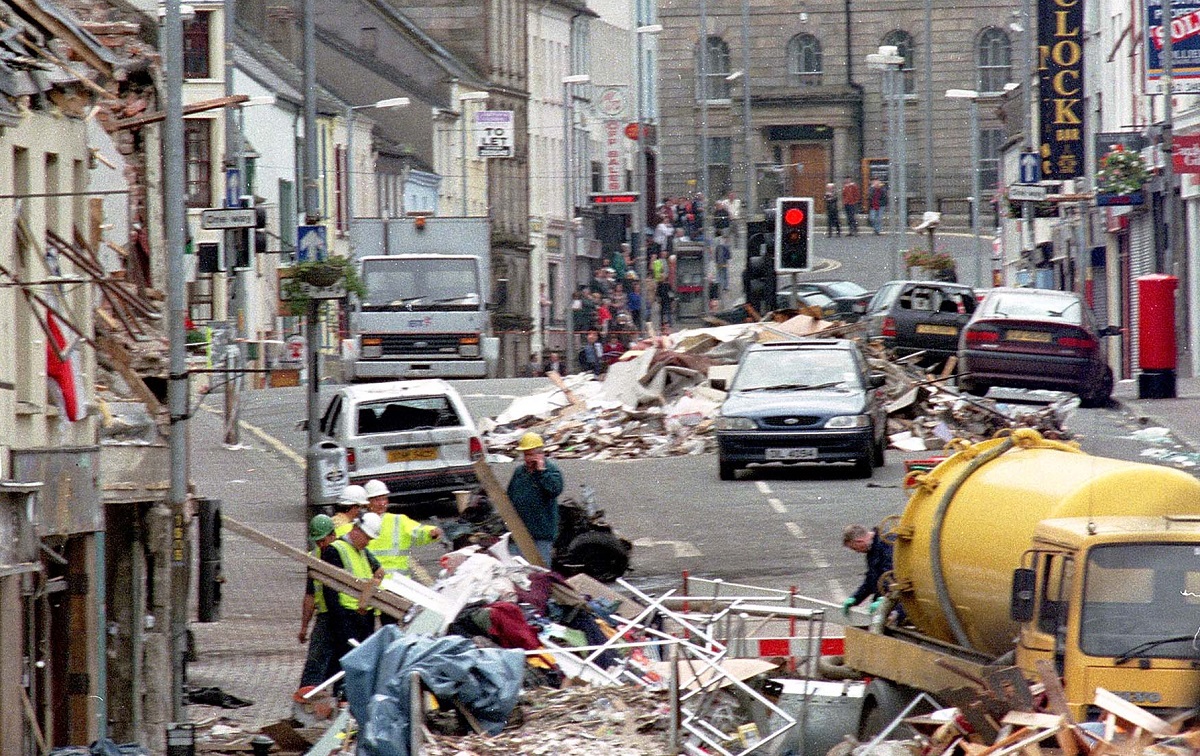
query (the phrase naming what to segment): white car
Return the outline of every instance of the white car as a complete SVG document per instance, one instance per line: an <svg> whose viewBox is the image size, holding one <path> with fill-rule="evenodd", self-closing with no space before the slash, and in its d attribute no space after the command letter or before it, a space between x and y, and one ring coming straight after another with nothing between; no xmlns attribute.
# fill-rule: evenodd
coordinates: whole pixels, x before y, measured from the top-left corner
<svg viewBox="0 0 1200 756"><path fill-rule="evenodd" d="M433 500L451 498L454 490L475 488L478 484L472 465L474 461L484 457L485 449L473 419L457 391L448 382L438 379L421 379L348 386L338 389L321 418L319 428L322 435L345 450L350 484L361 484L376 478L387 485L392 503L417 504Z"/></svg>

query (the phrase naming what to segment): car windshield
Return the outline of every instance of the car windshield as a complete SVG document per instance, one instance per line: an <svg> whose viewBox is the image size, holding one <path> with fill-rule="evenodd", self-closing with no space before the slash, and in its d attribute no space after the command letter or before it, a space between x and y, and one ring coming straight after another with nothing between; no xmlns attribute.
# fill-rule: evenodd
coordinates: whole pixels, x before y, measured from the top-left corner
<svg viewBox="0 0 1200 756"><path fill-rule="evenodd" d="M1079 298L1041 293L1007 293L993 293L985 302L990 314L1011 318L1053 319L1069 324L1078 325L1082 323L1083 309Z"/></svg>
<svg viewBox="0 0 1200 756"><path fill-rule="evenodd" d="M363 278L367 293L362 302L363 311L412 310L477 310L480 305L480 288L475 260L467 258L429 258L425 259L397 258L393 259L366 259L363 265Z"/></svg>
<svg viewBox="0 0 1200 756"><path fill-rule="evenodd" d="M1090 552L1086 565L1080 648L1088 655L1141 658L1150 657L1200 659L1200 649L1194 639L1200 627L1200 548L1193 544L1146 543L1100 546Z"/></svg>
<svg viewBox="0 0 1200 756"><path fill-rule="evenodd" d="M372 402L360 404L357 409L357 435L382 434L458 426L463 424L447 396L428 397L412 397Z"/></svg>
<svg viewBox="0 0 1200 756"><path fill-rule="evenodd" d="M823 284L825 288L832 292L834 296L841 297L855 297L867 293L866 289L852 282L846 281L837 281Z"/></svg>
<svg viewBox="0 0 1200 756"><path fill-rule="evenodd" d="M796 349L792 350L760 350L748 352L744 355L731 387L732 391L760 391L774 388L799 390L818 387L858 390L862 388L857 365L853 357L847 350Z"/></svg>

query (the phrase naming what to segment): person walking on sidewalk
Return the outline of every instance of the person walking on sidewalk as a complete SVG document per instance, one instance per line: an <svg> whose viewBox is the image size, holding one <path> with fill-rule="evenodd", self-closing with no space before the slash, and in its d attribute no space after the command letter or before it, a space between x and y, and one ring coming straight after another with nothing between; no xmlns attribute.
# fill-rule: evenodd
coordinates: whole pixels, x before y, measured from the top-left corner
<svg viewBox="0 0 1200 756"><path fill-rule="evenodd" d="M345 593L325 584L322 589L328 616L328 631L331 649L330 659L325 678L331 677L340 670L340 658L351 650L351 640L363 641L374 632L375 611L360 605L358 592ZM344 537L336 539L322 550L322 560L336 568L348 570L356 578L373 582L377 585L384 575L380 564L367 548L370 541L378 537L381 525L379 515L368 512L355 522Z"/></svg>
<svg viewBox="0 0 1200 756"><path fill-rule="evenodd" d="M535 432L527 432L519 439L516 449L523 453L523 464L514 471L507 488L507 495L532 538L545 566L549 568L552 562L553 546L559 531L559 516L558 497L564 489L564 480L561 471L556 464L546 458L543 438Z"/></svg>
<svg viewBox="0 0 1200 756"><path fill-rule="evenodd" d="M824 198L827 222L827 237L831 237L836 232L837 236L841 237L841 228L838 204L838 197L836 185L831 182L826 184Z"/></svg>
<svg viewBox="0 0 1200 756"><path fill-rule="evenodd" d="M887 205L887 192L882 180L876 179L870 183L867 198L868 218L875 235L881 234L882 214Z"/></svg>
<svg viewBox="0 0 1200 756"><path fill-rule="evenodd" d="M328 613L323 590L317 590L318 583L310 573L306 580L305 594L303 598L301 624L298 639L301 644L308 642L307 654L300 681L300 688L316 686L326 679L332 652L328 628ZM309 523L309 540L315 543L310 555L320 560L323 549L330 545L336 537L332 518L324 514L317 514ZM309 633L310 622L312 626L311 637Z"/></svg>
<svg viewBox="0 0 1200 756"><path fill-rule="evenodd" d="M368 502L365 489L358 485L349 485L344 490L336 505L338 511L332 518L335 529L335 535L340 538L346 535L351 529L354 523L363 512Z"/></svg>
<svg viewBox="0 0 1200 756"><path fill-rule="evenodd" d="M861 192L859 187L848 175L844 180L841 195L842 204L846 215L848 235L857 235L858 230L857 223L857 215L861 199Z"/></svg>
<svg viewBox="0 0 1200 756"><path fill-rule="evenodd" d="M405 515L388 512L389 490L383 482L373 479L366 483L365 490L368 500L368 510L381 518L380 534L369 542L368 548L378 561L386 574L401 574L411 578L412 556L413 547L427 545L442 538L443 532L439 527L422 524Z"/></svg>

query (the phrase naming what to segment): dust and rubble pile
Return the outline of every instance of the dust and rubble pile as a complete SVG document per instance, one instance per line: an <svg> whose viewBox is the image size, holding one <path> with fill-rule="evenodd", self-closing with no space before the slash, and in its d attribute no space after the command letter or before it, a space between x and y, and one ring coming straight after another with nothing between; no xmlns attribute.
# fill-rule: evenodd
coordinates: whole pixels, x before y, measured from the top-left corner
<svg viewBox="0 0 1200 756"><path fill-rule="evenodd" d="M548 450L558 459L634 459L707 453L715 449L714 423L740 355L753 343L804 338L853 338L861 342L873 371L885 374L889 416L888 433L892 447L906 451L939 449L952 439L984 440L1003 430L1031 426L1048 438L1067 439L1072 436L1064 423L1078 404L1071 395L1048 393L1041 403L1024 405L964 395L951 385L953 365L931 373L918 365L920 354L897 360L878 345L867 341L862 324L837 324L799 315L786 319L695 329L641 341L599 377L589 373L550 377L555 386L540 393L516 399L503 413L480 424L492 453L511 453L522 433L533 429L545 438Z"/></svg>

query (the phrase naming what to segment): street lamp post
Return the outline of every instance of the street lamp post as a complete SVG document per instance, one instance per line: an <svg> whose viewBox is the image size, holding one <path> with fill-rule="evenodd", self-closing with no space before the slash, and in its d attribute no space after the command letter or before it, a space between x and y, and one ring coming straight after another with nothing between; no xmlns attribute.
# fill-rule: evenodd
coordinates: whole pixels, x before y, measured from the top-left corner
<svg viewBox="0 0 1200 756"><path fill-rule="evenodd" d="M946 91L945 97L952 99L966 99L969 104L969 111L971 142L970 156L971 178L970 218L972 234L974 239L975 285L982 288L985 284L983 277L983 255L979 227L979 205L981 192L979 171L980 149L979 143L980 139L978 109L979 92L974 90L951 89Z"/></svg>
<svg viewBox="0 0 1200 756"><path fill-rule="evenodd" d="M896 46L880 46L877 52L866 56L868 68L881 71L882 100L888 116L887 136L888 170L888 190L894 203L889 226L890 248L890 271L893 279L898 277L899 261L898 243L900 234L906 227L906 194L905 159L902 152L904 139L903 126L903 80L900 74L904 58L900 55Z"/></svg>
<svg viewBox="0 0 1200 756"><path fill-rule="evenodd" d="M650 25L640 25L635 29L637 62L636 63L636 100L635 107L637 156L635 163L638 197L635 212L633 248L635 256L635 268L643 287L643 309L641 321L645 320L647 299L644 290L647 272L646 251L644 247L648 213L646 197L647 189L647 167L645 159L644 129L645 111L643 106L645 73L643 39L645 34L659 34L664 29L659 23ZM638 0L638 24L643 18L645 0Z"/></svg>
<svg viewBox="0 0 1200 756"><path fill-rule="evenodd" d="M564 229L563 234L564 250L568 267L568 301L573 302L577 283L575 236L573 220L574 212L574 184L572 172L572 137L573 125L571 101L573 85L591 82L590 74L576 74L562 77L563 134L564 204ZM576 337L574 318L574 308L568 313L567 324L567 351L566 360L573 372L577 367Z"/></svg>
<svg viewBox="0 0 1200 756"><path fill-rule="evenodd" d="M347 230L349 234L352 254L355 248L355 241L353 225L355 216L354 201L355 174L354 167L354 114L357 110L370 108L385 109L408 106L411 100L407 97L396 97L381 100L367 105L347 106L345 110L345 118L347 126L347 146L345 163L346 181L346 218Z"/></svg>
<svg viewBox="0 0 1200 756"><path fill-rule="evenodd" d="M468 216L468 187L466 107L465 103L473 101L483 101L488 99L490 93L485 91L473 91L460 94L458 98L460 105L460 152L461 174L461 215L464 217Z"/></svg>

